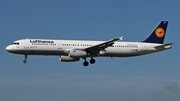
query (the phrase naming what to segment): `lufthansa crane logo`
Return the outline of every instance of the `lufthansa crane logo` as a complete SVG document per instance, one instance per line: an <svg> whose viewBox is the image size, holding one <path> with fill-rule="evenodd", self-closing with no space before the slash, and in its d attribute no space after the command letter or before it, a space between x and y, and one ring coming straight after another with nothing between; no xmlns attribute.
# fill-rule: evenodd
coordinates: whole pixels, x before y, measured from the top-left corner
<svg viewBox="0 0 180 101"><path fill-rule="evenodd" d="M156 29L155 32L156 36L159 38L160 38L164 37L165 33L164 29L160 27Z"/></svg>

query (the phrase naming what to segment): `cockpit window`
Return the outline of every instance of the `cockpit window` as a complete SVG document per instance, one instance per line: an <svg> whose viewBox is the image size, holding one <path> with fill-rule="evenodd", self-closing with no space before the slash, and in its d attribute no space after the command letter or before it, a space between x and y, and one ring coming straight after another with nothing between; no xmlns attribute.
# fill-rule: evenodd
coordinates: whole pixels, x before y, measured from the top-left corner
<svg viewBox="0 0 180 101"><path fill-rule="evenodd" d="M19 42L13 42L15 43L11 43L14 45L19 45Z"/></svg>

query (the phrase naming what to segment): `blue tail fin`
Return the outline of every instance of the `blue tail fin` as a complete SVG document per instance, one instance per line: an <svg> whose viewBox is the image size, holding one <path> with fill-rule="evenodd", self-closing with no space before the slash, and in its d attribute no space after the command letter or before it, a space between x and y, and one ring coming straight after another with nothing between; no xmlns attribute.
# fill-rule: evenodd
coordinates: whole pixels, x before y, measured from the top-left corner
<svg viewBox="0 0 180 101"><path fill-rule="evenodd" d="M165 36L168 23L168 21L162 21L155 29L146 40L142 41L144 42L151 43L158 43L163 44Z"/></svg>

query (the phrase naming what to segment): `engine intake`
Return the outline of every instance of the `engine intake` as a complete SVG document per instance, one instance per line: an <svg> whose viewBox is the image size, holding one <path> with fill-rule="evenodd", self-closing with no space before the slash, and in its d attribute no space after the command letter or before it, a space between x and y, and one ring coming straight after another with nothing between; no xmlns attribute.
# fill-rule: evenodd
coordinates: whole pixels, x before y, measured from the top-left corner
<svg viewBox="0 0 180 101"><path fill-rule="evenodd" d="M87 52L80 50L70 50L68 54L69 54L70 57L79 57L77 58L86 57L88 55Z"/></svg>

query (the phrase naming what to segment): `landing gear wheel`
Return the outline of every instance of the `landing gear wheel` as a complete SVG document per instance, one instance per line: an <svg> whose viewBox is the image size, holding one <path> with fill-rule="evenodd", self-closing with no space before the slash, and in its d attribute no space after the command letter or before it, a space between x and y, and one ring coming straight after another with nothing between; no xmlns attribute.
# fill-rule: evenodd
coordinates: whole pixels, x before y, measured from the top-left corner
<svg viewBox="0 0 180 101"><path fill-rule="evenodd" d="M27 55L24 55L25 60L22 61L25 63L27 63Z"/></svg>
<svg viewBox="0 0 180 101"><path fill-rule="evenodd" d="M27 60L23 60L24 63L27 63Z"/></svg>
<svg viewBox="0 0 180 101"><path fill-rule="evenodd" d="M95 63L95 59L90 59L90 63L93 64Z"/></svg>
<svg viewBox="0 0 180 101"><path fill-rule="evenodd" d="M83 64L84 66L88 66L89 64L86 60Z"/></svg>

